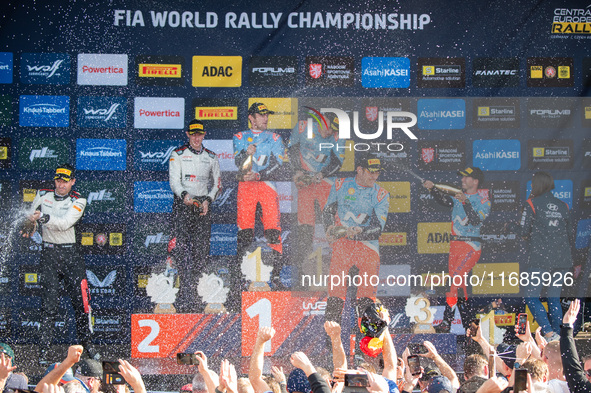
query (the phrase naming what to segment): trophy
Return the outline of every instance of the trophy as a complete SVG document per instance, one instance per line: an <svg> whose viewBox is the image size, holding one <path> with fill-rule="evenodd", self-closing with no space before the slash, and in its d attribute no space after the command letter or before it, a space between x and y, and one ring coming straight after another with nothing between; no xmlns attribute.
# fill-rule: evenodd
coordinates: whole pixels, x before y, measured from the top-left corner
<svg viewBox="0 0 591 393"><path fill-rule="evenodd" d="M347 228L343 226L338 225L336 226L331 226L327 232L327 235L332 237L335 239L339 239L347 236Z"/></svg>
<svg viewBox="0 0 591 393"><path fill-rule="evenodd" d="M197 290L199 295L207 305L205 308L204 313L209 314L220 313L227 312L223 304L227 299L227 295L229 291L229 288L225 288L223 284L223 280L215 274L207 274L203 273L199 281Z"/></svg>
<svg viewBox="0 0 591 393"><path fill-rule="evenodd" d="M426 333L435 333L435 330L432 325L434 317L434 310L430 308L430 301L423 295L419 296L411 296L407 301L405 309L406 314L411 320L412 323L414 318L415 325L413 329L413 334ZM425 318L422 318L423 314Z"/></svg>
<svg viewBox="0 0 591 393"><path fill-rule="evenodd" d="M178 288L174 288L174 276L168 276L164 273L160 274L156 274L152 273L148 280L146 287L146 291L152 302L156 304L154 311L155 314L172 314L177 312L173 304L176 299L176 295L179 290Z"/></svg>
<svg viewBox="0 0 591 393"><path fill-rule="evenodd" d="M270 291L270 287L267 283L270 279L270 275L274 267L265 265L262 262L261 247L257 247L255 251L247 254L243 256L243 261L241 265L241 271L251 283L249 286L249 291Z"/></svg>
<svg viewBox="0 0 591 393"><path fill-rule="evenodd" d="M250 171L252 170L254 159L252 154L248 154L247 156L240 166L239 170L238 179L239 181L243 180L244 175Z"/></svg>

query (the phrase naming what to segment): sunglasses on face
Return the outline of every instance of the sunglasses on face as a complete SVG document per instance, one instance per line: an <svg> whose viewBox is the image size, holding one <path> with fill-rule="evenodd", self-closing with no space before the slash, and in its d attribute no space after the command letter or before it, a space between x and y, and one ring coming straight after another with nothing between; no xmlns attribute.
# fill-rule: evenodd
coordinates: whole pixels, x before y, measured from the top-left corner
<svg viewBox="0 0 591 393"><path fill-rule="evenodd" d="M584 370L587 376L587 377L591 378L591 369L587 369L589 370Z"/></svg>

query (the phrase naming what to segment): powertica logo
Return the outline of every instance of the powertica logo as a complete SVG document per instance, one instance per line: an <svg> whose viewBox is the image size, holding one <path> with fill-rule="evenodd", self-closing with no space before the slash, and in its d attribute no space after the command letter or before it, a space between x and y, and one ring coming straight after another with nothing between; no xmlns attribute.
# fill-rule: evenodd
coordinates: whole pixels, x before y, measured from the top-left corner
<svg viewBox="0 0 591 393"><path fill-rule="evenodd" d="M375 140L381 137L384 130L384 116L386 119L386 138L390 141L393 137L394 130L400 129L409 139L414 140L418 139L410 128L417 124L417 119L416 115L410 112L396 111L387 111L385 115L383 111L378 111L378 130L372 133L363 133L359 127L359 115L358 111L353 111L353 122L351 122L349 115L344 110L335 108L320 108L320 111L310 107L305 107L309 112L310 117L307 122L307 138L313 139L313 118L320 127L329 128L329 123L323 114L330 112L337 116L339 125L338 139L346 140L351 138L351 124L353 124L353 130L356 137L363 140ZM369 143L354 143L346 146L345 143L336 146L337 150L342 149L361 151L367 151L371 150L380 151L401 151L405 147L399 142L384 143L386 142L371 142ZM331 149L335 147L333 143L319 143L319 150L326 149ZM406 121L399 121L402 119L410 119Z"/></svg>

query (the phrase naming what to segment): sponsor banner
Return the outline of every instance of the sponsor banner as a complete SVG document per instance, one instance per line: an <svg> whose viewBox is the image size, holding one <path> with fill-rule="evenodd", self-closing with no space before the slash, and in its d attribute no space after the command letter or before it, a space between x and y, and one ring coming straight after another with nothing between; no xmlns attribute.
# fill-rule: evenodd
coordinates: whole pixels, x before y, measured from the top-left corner
<svg viewBox="0 0 591 393"><path fill-rule="evenodd" d="M316 335L314 326L323 323L324 319L323 315L326 308L326 297L322 293L312 292L307 292L305 297L298 297L294 292L242 292L242 356L251 356L259 326L260 321L268 321L276 331L274 338L265 344L265 355L288 355L290 345L293 352L293 347L304 348L304 342L308 342ZM301 324L305 325L306 329L291 335Z"/></svg>
<svg viewBox="0 0 591 393"><path fill-rule="evenodd" d="M514 170L519 170L521 167L521 144L519 140L473 140L473 166L478 167L485 171Z"/></svg>
<svg viewBox="0 0 591 393"><path fill-rule="evenodd" d="M134 128L159 129L184 129L185 103L185 98L159 97L134 97Z"/></svg>
<svg viewBox="0 0 591 393"><path fill-rule="evenodd" d="M236 314L131 314L131 358L167 358L167 363L175 363L176 353L181 352L194 352L201 349L206 353L216 352L220 356L226 358L240 353L241 339L241 324L240 315ZM219 334L220 330L216 327L223 326L223 335ZM168 366L159 372L165 373Z"/></svg>
<svg viewBox="0 0 591 393"><path fill-rule="evenodd" d="M472 286L472 293L475 295L493 295L518 294L520 289L519 285L509 285L509 275L519 275L520 271L519 267L519 263L511 262L504 262L502 263L477 263L472 270L472 275L480 277L485 277L485 279L480 282L480 285Z"/></svg>
<svg viewBox="0 0 591 393"><path fill-rule="evenodd" d="M389 213L407 213L411 211L410 183L411 182L378 182L379 185L389 192Z"/></svg>
<svg viewBox="0 0 591 393"><path fill-rule="evenodd" d="M12 116L13 112L12 97L8 95L0 95L0 126L10 126L12 123Z"/></svg>
<svg viewBox="0 0 591 393"><path fill-rule="evenodd" d="M496 181L485 182L489 187L488 195L491 202L491 211L517 211L521 205L519 195L519 181L510 181L494 180Z"/></svg>
<svg viewBox="0 0 591 393"><path fill-rule="evenodd" d="M581 182L581 186L580 199L579 198L581 208L588 210L591 210L591 179L586 179Z"/></svg>
<svg viewBox="0 0 591 393"><path fill-rule="evenodd" d="M591 169L591 139L584 139L582 143L582 168L585 169Z"/></svg>
<svg viewBox="0 0 591 393"><path fill-rule="evenodd" d="M12 335L12 320L11 313L10 309L6 308L2 308L1 310L0 308L0 336L3 337L11 337Z"/></svg>
<svg viewBox="0 0 591 393"><path fill-rule="evenodd" d="M2 271L1 273L0 271L0 293L5 294L9 293L11 289L11 285L12 281L10 278L10 273L6 271ZM2 242L3 242L7 240L5 236L3 235L2 239L1 237ZM1 332L1 328L0 326L0 330Z"/></svg>
<svg viewBox="0 0 591 393"><path fill-rule="evenodd" d="M591 128L591 99L587 98L582 98L581 100L580 98L581 106L580 104L581 112L581 117L582 121L581 122L583 127L587 128Z"/></svg>
<svg viewBox="0 0 591 393"><path fill-rule="evenodd" d="M98 85L121 86L127 86L128 82L128 54L78 54L77 81L77 85Z"/></svg>
<svg viewBox="0 0 591 393"><path fill-rule="evenodd" d="M411 288L410 282L406 279L411 275L411 269L410 265L381 265L379 268L379 274L380 282L377 289L377 297L400 296L410 296Z"/></svg>
<svg viewBox="0 0 591 393"><path fill-rule="evenodd" d="M379 247L390 246L404 246L408 245L408 237L406 232L382 232L379 239Z"/></svg>
<svg viewBox="0 0 591 393"><path fill-rule="evenodd" d="M124 224L77 224L76 236L80 252L84 254L94 254L98 255L111 254L124 254L126 247L125 248L126 227Z"/></svg>
<svg viewBox="0 0 591 393"><path fill-rule="evenodd" d="M91 181L79 180L76 184L77 191L87 199L87 210L93 213L120 213L127 210L127 183L119 181Z"/></svg>
<svg viewBox="0 0 591 393"><path fill-rule="evenodd" d="M205 140L203 143L204 146L215 153L218 158L220 166L220 170L223 172L237 172L238 168L235 163L233 151L233 144L232 140L226 139L224 140Z"/></svg>
<svg viewBox="0 0 591 393"><path fill-rule="evenodd" d="M420 156L418 162L418 168L423 171L434 170L457 170L457 168L462 168L466 166L466 150L464 141L455 140L440 140L436 141L418 141L418 151Z"/></svg>
<svg viewBox="0 0 591 393"><path fill-rule="evenodd" d="M77 123L79 127L94 128L124 128L127 124L127 102L126 98L120 97L112 97L84 96L78 98L77 105Z"/></svg>
<svg viewBox="0 0 591 393"><path fill-rule="evenodd" d="M573 140L527 140L528 158L528 169L569 169L573 168L574 156L574 151Z"/></svg>
<svg viewBox="0 0 591 393"><path fill-rule="evenodd" d="M133 266L134 293L134 295L139 297L146 298L147 294L146 287L149 279L152 273L156 274L157 270L164 270L164 266L161 267L161 269L157 269L151 266ZM178 287L178 285L175 286Z"/></svg>
<svg viewBox="0 0 591 393"><path fill-rule="evenodd" d="M279 205L279 209L280 213L292 213L292 206L295 202L294 197L292 194L292 182L275 182L275 187L276 187Z"/></svg>
<svg viewBox="0 0 591 393"><path fill-rule="evenodd" d="M55 168L65 162L68 162L70 155L70 149L69 144L66 140L49 138L24 138L19 140L18 150L19 158L18 156L19 167L24 170L48 170L55 171Z"/></svg>
<svg viewBox="0 0 591 393"><path fill-rule="evenodd" d="M135 220L134 225L134 231L133 246L134 254L148 256L159 256L165 259L168 251L168 243L172 237L169 222L163 216L157 219L145 220Z"/></svg>
<svg viewBox="0 0 591 393"><path fill-rule="evenodd" d="M252 56L249 62L249 84L252 86L297 86L297 80L298 63L296 56Z"/></svg>
<svg viewBox="0 0 591 393"><path fill-rule="evenodd" d="M451 222L433 222L427 223L423 222L419 222L417 226L417 238L418 254L426 254L449 253L450 240L451 234Z"/></svg>
<svg viewBox="0 0 591 393"><path fill-rule="evenodd" d="M93 310L93 339L103 342L114 343L129 343L128 338L130 334L130 319L129 315L121 310L100 308L100 309Z"/></svg>
<svg viewBox="0 0 591 393"><path fill-rule="evenodd" d="M145 55L140 55L135 57L136 63L136 76L135 81L138 86L184 86L187 73L184 57L180 56L167 56Z"/></svg>
<svg viewBox="0 0 591 393"><path fill-rule="evenodd" d="M21 196L18 201L25 204L29 204L33 202L37 192L39 189L50 188L50 189L54 188L54 184L53 180L48 180L44 181L19 181L19 196Z"/></svg>
<svg viewBox="0 0 591 393"><path fill-rule="evenodd" d="M422 88L465 88L465 58L418 58L417 83L417 87Z"/></svg>
<svg viewBox="0 0 591 393"><path fill-rule="evenodd" d="M212 224L210 243L210 255L237 255L237 236L238 228L236 224Z"/></svg>
<svg viewBox="0 0 591 393"><path fill-rule="evenodd" d="M0 84L11 84L13 81L13 54L10 52L0 52Z"/></svg>
<svg viewBox="0 0 591 393"><path fill-rule="evenodd" d="M466 124L466 105L464 99L419 99L417 103L417 113L418 121L417 126L421 129L429 130L446 129L464 129Z"/></svg>
<svg viewBox="0 0 591 393"><path fill-rule="evenodd" d="M237 196L238 182L234 173L222 173L222 185L223 187L211 206L212 212L212 218L217 219L225 217L235 217L237 210L238 201L237 200Z"/></svg>
<svg viewBox="0 0 591 393"><path fill-rule="evenodd" d="M212 128L219 129L237 129L243 127L238 120L238 115L239 107L242 108L241 104L239 99L231 98L196 98L192 100L192 105L194 118L203 121L204 123L205 130L208 131Z"/></svg>
<svg viewBox="0 0 591 393"><path fill-rule="evenodd" d="M473 98L472 123L472 127L477 128L520 128L520 103L518 98Z"/></svg>
<svg viewBox="0 0 591 393"><path fill-rule="evenodd" d="M138 171L168 171L168 165L171 153L177 148L183 145L187 141L179 140L136 140L134 143L134 169Z"/></svg>
<svg viewBox="0 0 591 393"><path fill-rule="evenodd" d="M319 56L307 56L305 60L305 75L306 85L311 86L349 87L354 86L355 76L355 59L351 57Z"/></svg>
<svg viewBox="0 0 591 393"><path fill-rule="evenodd" d="M270 110L275 112L275 114L269 116L268 126L268 130L283 129L293 129L293 128L297 122L297 118L298 98L282 98L256 97L254 98L249 98L248 103L248 107L256 102L264 103ZM250 128L250 121L248 126Z"/></svg>
<svg viewBox="0 0 591 393"><path fill-rule="evenodd" d="M361 81L364 88L408 88L410 85L410 59L405 57L364 57L362 60Z"/></svg>
<svg viewBox="0 0 591 393"><path fill-rule="evenodd" d="M240 87L242 84L242 56L192 56L192 86L197 87Z"/></svg>
<svg viewBox="0 0 591 393"><path fill-rule="evenodd" d="M71 64L70 55L63 53L24 53L21 55L20 74L20 79L21 83L30 84L47 84L64 85L70 83L70 70Z"/></svg>
<svg viewBox="0 0 591 393"><path fill-rule="evenodd" d="M572 180L558 180L554 179L555 188L551 191L554 196L564 202L572 209L573 203L573 184ZM531 181L528 181L526 185L526 195L525 199L527 199L531 192Z"/></svg>
<svg viewBox="0 0 591 393"><path fill-rule="evenodd" d="M494 88L519 87L519 79L520 71L518 58L475 58L472 64L472 86L482 88Z"/></svg>
<svg viewBox="0 0 591 393"><path fill-rule="evenodd" d="M577 227L575 245L575 249L584 249L589 248L591 241L591 219L583 219L578 222Z"/></svg>
<svg viewBox="0 0 591 393"><path fill-rule="evenodd" d="M125 139L78 139L76 142L76 168L79 170L94 170L117 171L123 171L126 169L127 149L127 143Z"/></svg>
<svg viewBox="0 0 591 393"><path fill-rule="evenodd" d="M363 97L350 103L351 111L343 108L348 114L350 120L354 125L356 122L361 133L370 135L376 133L382 126L382 133L386 127L388 112L414 112L416 105L416 99L396 98ZM380 153L388 153L392 159L394 154L398 156L405 151L392 151L388 149L385 143L377 148L379 156ZM392 117L392 121L404 123L409 122L407 117L402 116L400 117ZM393 138L406 138L400 129L393 131ZM358 112L357 119L351 113L352 110ZM399 142L400 140L394 139L386 142ZM311 118L311 111L309 111L306 117ZM394 146L389 149L396 150ZM343 148L338 150L343 153ZM352 136L356 132L352 130ZM321 107L326 107L323 103ZM338 142L342 145L342 140ZM381 157L386 157L382 154ZM318 107L313 108L318 109Z"/></svg>
<svg viewBox="0 0 591 393"><path fill-rule="evenodd" d="M499 255L517 252L520 251L518 247L522 239L515 233L507 233L505 229L506 221L493 221L487 219L481 230L481 236L484 240L483 247L488 255ZM518 208L515 208L514 212L518 212L522 211Z"/></svg>
<svg viewBox="0 0 591 393"><path fill-rule="evenodd" d="M527 98L527 111L528 126L534 128L570 128L574 127L575 114L577 99L563 98Z"/></svg>
<svg viewBox="0 0 591 393"><path fill-rule="evenodd" d="M5 209L10 208L12 203L11 192L11 185L9 180L1 180L0 183L0 209Z"/></svg>
<svg viewBox="0 0 591 393"><path fill-rule="evenodd" d="M98 265L86 265L86 277L88 282L89 290L92 298L99 297L111 298L113 301L124 297L126 278L125 267L121 265L117 265L109 264L108 266Z"/></svg>
<svg viewBox="0 0 591 393"><path fill-rule="evenodd" d="M172 211L173 193L170 188L169 182L140 181L134 183L134 211L137 213L171 213Z"/></svg>
<svg viewBox="0 0 591 393"><path fill-rule="evenodd" d="M19 99L19 125L23 127L69 127L70 123L70 97L66 96L49 96L21 95Z"/></svg>
<svg viewBox="0 0 591 393"><path fill-rule="evenodd" d="M574 77L573 58L569 57L532 57L527 59L527 87L570 87L574 86Z"/></svg>
<svg viewBox="0 0 591 393"><path fill-rule="evenodd" d="M42 296L43 292L42 280L41 273L40 274L41 269L40 265L19 265L19 296Z"/></svg>
<svg viewBox="0 0 591 393"><path fill-rule="evenodd" d="M41 337L41 332L44 316L37 307L36 309L23 307L18 309L17 319L16 323L18 327L16 330L19 342L28 343L33 343L38 344ZM64 339L72 338L75 333L75 327L73 315L71 316L70 310L60 305L57 314L54 327L55 335L53 344L60 343ZM69 320L73 321L70 323L66 322Z"/></svg>
<svg viewBox="0 0 591 393"><path fill-rule="evenodd" d="M12 143L11 138L0 138L0 169L10 169L11 165L12 157Z"/></svg>
<svg viewBox="0 0 591 393"><path fill-rule="evenodd" d="M591 87L591 57L585 57L582 64L583 70L582 69L583 77L583 86L587 87Z"/></svg>

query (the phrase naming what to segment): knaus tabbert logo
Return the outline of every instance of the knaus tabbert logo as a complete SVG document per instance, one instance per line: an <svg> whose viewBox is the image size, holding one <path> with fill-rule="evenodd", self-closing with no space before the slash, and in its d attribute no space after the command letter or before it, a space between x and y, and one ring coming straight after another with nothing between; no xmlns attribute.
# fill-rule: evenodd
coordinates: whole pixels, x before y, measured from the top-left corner
<svg viewBox="0 0 591 393"><path fill-rule="evenodd" d="M53 76L59 68L59 67L64 60L56 60L52 65L34 66L27 66L28 71L30 76L45 76L47 79Z"/></svg>
<svg viewBox="0 0 591 393"><path fill-rule="evenodd" d="M23 113L28 113L36 115L45 115L66 114L66 108L53 104L36 104L23 108Z"/></svg>
<svg viewBox="0 0 591 393"><path fill-rule="evenodd" d="M417 118L415 114L409 112L399 111L386 111L386 136L388 140L392 139L394 129L399 129L403 131L406 136L412 140L418 139L409 128L415 126L417 122ZM348 114L343 110L335 108L321 108L319 111L309 108L318 115L326 122L322 113L331 112L337 115L339 123L339 130L338 139L346 140L351 138L351 121ZM359 115L358 111L353 111L353 130L357 138L365 140L374 140L380 137L384 130L384 111L378 111L378 130L372 133L367 134L362 132L359 128ZM405 147L400 143L384 143L372 142L371 145L367 143L356 143L351 147L356 151L367 151L372 149L372 145L379 152L383 144L388 151L401 151ZM313 135L312 119L309 118L307 124L307 137L311 139ZM324 148L331 149L335 145L331 143L320 143L319 150ZM399 118L407 118L411 120L405 122L399 122ZM345 149L346 145L340 146L337 143L337 149Z"/></svg>
<svg viewBox="0 0 591 393"><path fill-rule="evenodd" d="M107 147L103 146L101 147L90 148L80 152L80 156L85 157L98 157L102 158L123 157L123 152Z"/></svg>
<svg viewBox="0 0 591 393"><path fill-rule="evenodd" d="M151 200L156 200L173 199L173 195L172 194L169 190L162 189L159 189L155 190L150 190L142 192L138 195L139 200L140 199Z"/></svg>

